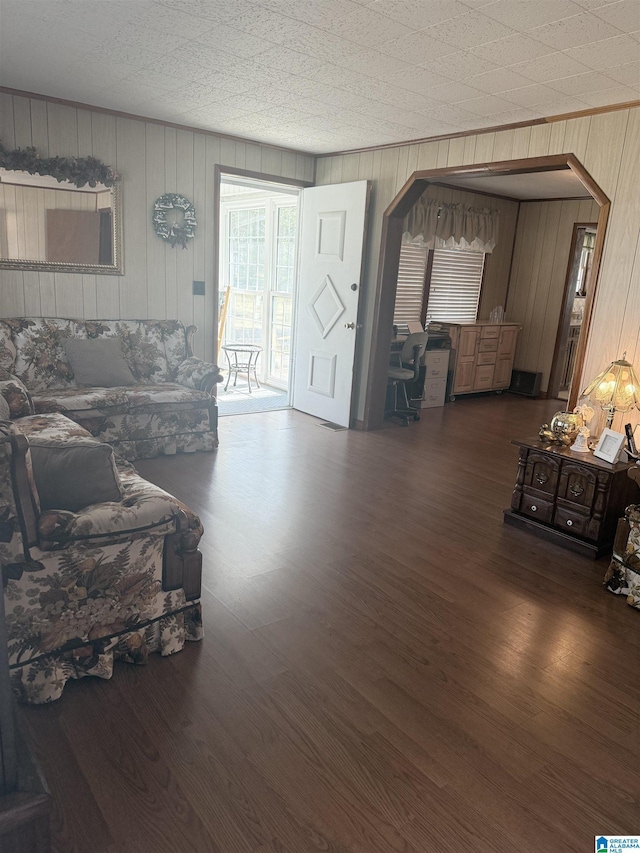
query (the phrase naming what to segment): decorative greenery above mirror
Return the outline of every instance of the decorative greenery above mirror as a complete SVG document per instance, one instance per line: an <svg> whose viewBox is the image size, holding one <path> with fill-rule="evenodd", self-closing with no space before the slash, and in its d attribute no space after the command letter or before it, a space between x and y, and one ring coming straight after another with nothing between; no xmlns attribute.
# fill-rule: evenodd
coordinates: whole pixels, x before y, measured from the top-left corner
<svg viewBox="0 0 640 853"><path fill-rule="evenodd" d="M0 268L84 273L123 274L122 237L122 205L120 175L95 158L40 157L34 148L8 150L0 141Z"/></svg>

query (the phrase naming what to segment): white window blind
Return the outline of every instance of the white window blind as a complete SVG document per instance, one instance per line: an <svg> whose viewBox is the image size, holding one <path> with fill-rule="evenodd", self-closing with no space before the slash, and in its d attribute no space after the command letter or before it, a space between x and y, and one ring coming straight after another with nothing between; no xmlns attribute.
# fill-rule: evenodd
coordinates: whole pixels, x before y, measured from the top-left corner
<svg viewBox="0 0 640 853"><path fill-rule="evenodd" d="M401 331L406 331L406 326L408 322L421 320L427 253L427 249L423 246L407 244L401 246L393 324L398 326Z"/></svg>
<svg viewBox="0 0 640 853"><path fill-rule="evenodd" d="M466 249L446 248L434 250L427 310L427 321L447 321L459 323L476 322L485 257L484 253Z"/></svg>

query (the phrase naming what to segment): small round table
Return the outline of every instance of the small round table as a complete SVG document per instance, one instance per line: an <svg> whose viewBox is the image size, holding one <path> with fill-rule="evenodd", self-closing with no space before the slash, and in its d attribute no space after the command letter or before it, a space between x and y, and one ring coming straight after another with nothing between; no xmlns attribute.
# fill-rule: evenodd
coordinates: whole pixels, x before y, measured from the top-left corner
<svg viewBox="0 0 640 853"><path fill-rule="evenodd" d="M228 390L227 389L233 372L234 378L233 386L235 387L237 381L238 373L246 371L249 394L252 393L251 384L251 373L257 386L261 387L257 378L256 369L258 357L262 351L263 347L259 345L251 344L232 343L222 345L227 360L229 371L224 391Z"/></svg>

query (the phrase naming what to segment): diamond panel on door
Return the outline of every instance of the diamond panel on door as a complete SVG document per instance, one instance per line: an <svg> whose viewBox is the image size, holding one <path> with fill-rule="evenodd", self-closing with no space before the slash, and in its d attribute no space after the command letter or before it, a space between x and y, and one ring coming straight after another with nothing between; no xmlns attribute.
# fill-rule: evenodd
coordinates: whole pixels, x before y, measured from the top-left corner
<svg viewBox="0 0 640 853"><path fill-rule="evenodd" d="M334 397L335 391L336 363L337 355L315 350L310 350L309 373L309 379L308 390L329 397Z"/></svg>
<svg viewBox="0 0 640 853"><path fill-rule="evenodd" d="M329 333L346 309L337 292L330 277L327 274L311 300L309 307L312 316L322 337L326 338Z"/></svg>
<svg viewBox="0 0 640 853"><path fill-rule="evenodd" d="M317 225L317 246L316 251L318 257L331 258L342 261L344 254L346 211L323 212L318 214Z"/></svg>

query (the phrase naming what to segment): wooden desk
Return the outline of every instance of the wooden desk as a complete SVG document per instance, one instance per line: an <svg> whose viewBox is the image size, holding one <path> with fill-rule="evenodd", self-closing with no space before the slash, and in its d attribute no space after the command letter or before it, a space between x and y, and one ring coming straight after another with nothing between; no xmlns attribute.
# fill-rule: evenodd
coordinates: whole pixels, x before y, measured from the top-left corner
<svg viewBox="0 0 640 853"><path fill-rule="evenodd" d="M629 463L617 463L613 465L597 458L591 453L576 453L561 445L550 445L533 439L511 441L520 448L517 478L511 501L511 508L504 511L504 522L528 529L535 534L593 558L597 558L611 552L617 523L626 506L640 499L637 485L628 477L628 469L635 467Z"/></svg>

